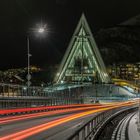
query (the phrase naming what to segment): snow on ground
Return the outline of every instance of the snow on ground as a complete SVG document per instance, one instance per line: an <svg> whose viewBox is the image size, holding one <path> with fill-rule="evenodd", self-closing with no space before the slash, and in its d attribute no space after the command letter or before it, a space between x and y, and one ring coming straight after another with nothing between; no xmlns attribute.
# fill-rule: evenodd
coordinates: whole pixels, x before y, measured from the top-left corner
<svg viewBox="0 0 140 140"><path fill-rule="evenodd" d="M137 120L137 114L133 116L129 123L128 130L128 134L129 140L140 140L140 134L137 129L137 122L136 124Z"/></svg>

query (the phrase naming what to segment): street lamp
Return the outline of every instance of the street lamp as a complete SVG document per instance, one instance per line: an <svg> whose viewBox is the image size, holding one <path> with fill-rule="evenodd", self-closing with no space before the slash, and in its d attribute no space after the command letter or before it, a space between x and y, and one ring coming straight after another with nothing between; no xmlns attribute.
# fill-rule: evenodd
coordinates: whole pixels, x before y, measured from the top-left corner
<svg viewBox="0 0 140 140"><path fill-rule="evenodd" d="M28 60L27 58L28 63L27 61L27 67L28 71L27 72L27 78L26 76L27 80L27 95L29 95L29 88L31 84L31 80L30 82L31 78L30 69L30 57L32 56L30 52L30 38L28 34L27 39L27 54ZM42 26L42 24L40 27L33 30L33 32L37 33L41 35L44 34L45 30L46 32L46 25Z"/></svg>
<svg viewBox="0 0 140 140"><path fill-rule="evenodd" d="M46 30L44 28L40 27L38 30L39 33L42 33Z"/></svg>

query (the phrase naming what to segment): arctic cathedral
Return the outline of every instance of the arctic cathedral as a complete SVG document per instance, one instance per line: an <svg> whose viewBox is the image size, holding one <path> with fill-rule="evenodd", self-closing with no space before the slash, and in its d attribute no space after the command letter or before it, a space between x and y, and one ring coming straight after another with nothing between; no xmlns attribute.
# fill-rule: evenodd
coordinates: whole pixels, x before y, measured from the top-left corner
<svg viewBox="0 0 140 140"><path fill-rule="evenodd" d="M100 53L88 24L84 14L83 13L78 24L75 30L71 40L64 56L61 63L58 71L54 80L56 84L57 83L66 82L70 83L79 82L77 83L92 82L99 82L106 83L110 82L110 79Z"/></svg>

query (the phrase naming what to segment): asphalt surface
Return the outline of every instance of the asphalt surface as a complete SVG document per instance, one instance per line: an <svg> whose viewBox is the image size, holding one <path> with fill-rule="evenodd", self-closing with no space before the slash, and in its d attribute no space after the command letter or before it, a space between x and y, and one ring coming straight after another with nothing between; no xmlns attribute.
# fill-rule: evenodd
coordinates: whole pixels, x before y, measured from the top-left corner
<svg viewBox="0 0 140 140"><path fill-rule="evenodd" d="M73 134L74 134L76 130L77 130L81 127L95 115L96 114L91 114L93 115L90 115L76 119L71 121L57 126L49 129L48 130L28 138L25 140L67 140L67 138L68 138Z"/></svg>
<svg viewBox="0 0 140 140"><path fill-rule="evenodd" d="M46 131L43 131L30 137L24 139L27 140L60 140L65 140L71 135L78 129L83 126L86 122L92 118L94 114L96 113L92 114L76 119L73 120L57 126L51 128ZM25 130L32 127L40 125L56 120L66 117L70 116L68 115L77 114L74 112L70 112L68 113L58 114L54 115L41 117L37 118L33 118L25 120L18 121L0 125L0 137L8 136L8 135L16 133L20 131ZM76 112L79 113L79 112L80 111ZM1 137L0 140L2 139ZM80 112L82 112L81 110Z"/></svg>
<svg viewBox="0 0 140 140"><path fill-rule="evenodd" d="M41 111L42 116L38 116L37 113L34 115L38 117L32 117L20 120L8 121L4 123L2 123L3 118L0 118L0 140L66 140L77 130L94 117L97 113L97 112L106 111L106 110L130 105L135 104L135 103L128 102L126 103L119 103L109 106L103 105L99 106L101 107L95 106L91 108L86 107L84 109L86 108L86 110L79 110L78 107L74 112L72 108L70 112L67 111L70 109L66 110L56 110L57 113L46 112L50 115L44 115ZM22 117L26 117L23 115L19 116ZM6 119L12 119L7 117ZM60 113L58 112L63 112L64 113Z"/></svg>

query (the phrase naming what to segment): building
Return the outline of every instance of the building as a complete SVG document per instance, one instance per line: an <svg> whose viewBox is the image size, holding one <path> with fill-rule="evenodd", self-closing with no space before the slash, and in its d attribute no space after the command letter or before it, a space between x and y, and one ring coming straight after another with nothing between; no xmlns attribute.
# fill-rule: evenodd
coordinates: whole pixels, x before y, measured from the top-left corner
<svg viewBox="0 0 140 140"><path fill-rule="evenodd" d="M140 78L140 63L133 63L135 64L129 63L124 63L126 64L122 63L124 64L119 64L115 65L115 64L111 67L110 68L109 73L112 78L118 78L128 80L139 80Z"/></svg>
<svg viewBox="0 0 140 140"><path fill-rule="evenodd" d="M86 82L99 82L106 83L110 82L110 79L105 67L104 63L101 56L95 41L86 19L83 13L82 15L79 22L77 27L73 35L70 43L67 49L60 66L58 71L56 75L54 80L56 83L71 82L81 83Z"/></svg>

